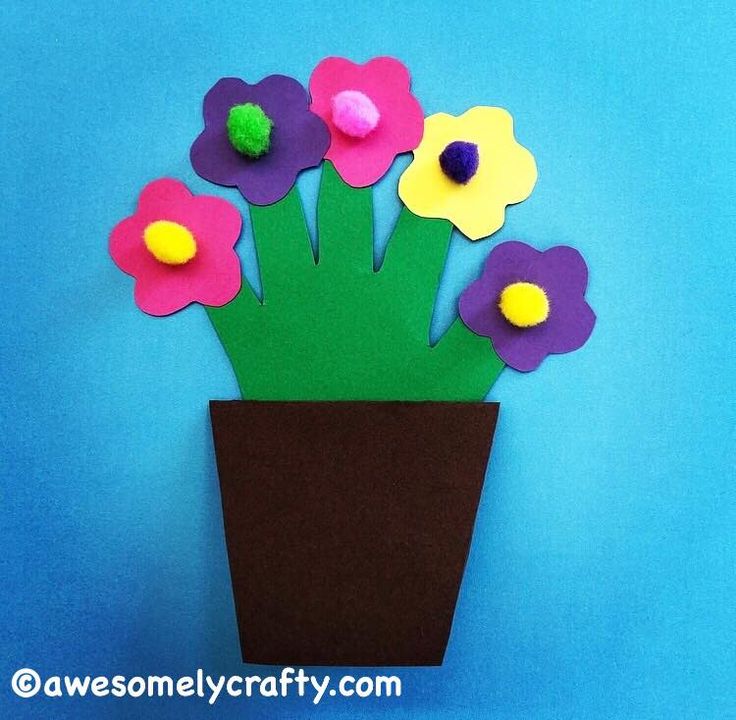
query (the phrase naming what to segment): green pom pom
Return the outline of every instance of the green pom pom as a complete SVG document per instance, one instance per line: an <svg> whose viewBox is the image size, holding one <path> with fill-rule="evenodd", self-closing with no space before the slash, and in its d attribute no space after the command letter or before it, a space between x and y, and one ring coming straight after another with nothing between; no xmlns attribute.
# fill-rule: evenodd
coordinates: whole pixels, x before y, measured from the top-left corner
<svg viewBox="0 0 736 720"><path fill-rule="evenodd" d="M257 158L267 153L270 148L270 141L273 124L272 120L267 116L259 105L250 103L233 106L229 112L227 122L227 131L230 144L240 153L251 158Z"/></svg>

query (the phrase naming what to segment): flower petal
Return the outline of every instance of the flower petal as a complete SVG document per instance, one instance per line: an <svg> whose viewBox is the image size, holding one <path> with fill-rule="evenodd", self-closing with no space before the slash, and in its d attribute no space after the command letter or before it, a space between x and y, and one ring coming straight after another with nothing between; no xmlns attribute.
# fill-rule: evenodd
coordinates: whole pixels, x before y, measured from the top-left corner
<svg viewBox="0 0 736 720"><path fill-rule="evenodd" d="M571 248L562 245L542 253L519 241L509 241L496 246L486 260L481 277L466 288L459 298L459 313L464 323L477 334L491 338L495 350L504 362L521 372L535 369L547 354L569 352L582 346L591 334L595 321L595 315L583 297L587 280L587 267L581 255ZM510 284L519 281L536 283L546 291L550 304L550 315L546 321L533 327L519 328L506 321L497 305L501 290Z"/></svg>
<svg viewBox="0 0 736 720"><path fill-rule="evenodd" d="M147 184L140 193L138 203L138 209L144 210L151 206L160 207L164 203L171 203L175 204L188 199L192 197L192 193L183 182L170 178L161 178Z"/></svg>
<svg viewBox="0 0 736 720"><path fill-rule="evenodd" d="M233 248L240 234L242 219L236 208L223 199L209 196L194 196L180 181L160 180L148 184L142 191L136 212L116 225L110 236L110 253L117 265L125 272L136 277L134 296L137 305L145 312L158 316L170 314L193 302L216 305L224 304L233 298L240 288L241 278L239 259ZM184 225L194 236L197 246L195 256L183 265L173 266L160 262L148 251L143 238L145 227L156 220L168 220Z"/></svg>
<svg viewBox="0 0 736 720"><path fill-rule="evenodd" d="M363 187L373 184L387 172L397 154L414 149L420 142L423 132L423 112L417 100L411 93L409 72L400 61L389 57L379 57L360 65L343 58L331 57L321 61L311 76L309 85L312 98L311 110L322 118L329 129L331 142L325 157L331 161L344 181L354 187ZM332 121L332 97L343 90L353 90L361 92L369 98L379 111L380 119L375 128L363 138L356 138L343 133Z"/></svg>
<svg viewBox="0 0 736 720"><path fill-rule="evenodd" d="M399 181L399 195L407 207L420 216L448 219L469 238L474 240L489 236L504 224L506 206L523 200L531 193L537 178L536 164L532 155L514 139L512 119L508 112L500 108L488 107L473 107L458 118L441 112L426 119L424 137L414 152L414 159ZM456 183L444 175L438 161L439 155L448 144L458 140L475 143L479 147L480 160L478 171L467 184Z"/></svg>
<svg viewBox="0 0 736 720"><path fill-rule="evenodd" d="M303 86L292 78L282 75L270 75L253 86L236 78L224 78L217 82L206 95L204 106L205 128L192 145L190 156L193 167L198 174L208 180L224 186L236 186L249 202L260 205L272 204L285 196L293 185L300 170L319 165L329 145L329 132L322 120L308 110L309 97ZM258 159L252 159L240 154L231 146L226 129L227 115L232 105L248 102L259 104L274 123L269 152Z"/></svg>

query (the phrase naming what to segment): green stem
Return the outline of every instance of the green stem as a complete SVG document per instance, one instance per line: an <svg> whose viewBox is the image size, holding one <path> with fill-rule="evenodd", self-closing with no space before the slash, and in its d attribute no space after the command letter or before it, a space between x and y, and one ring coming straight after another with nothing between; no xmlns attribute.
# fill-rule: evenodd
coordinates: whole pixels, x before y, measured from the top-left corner
<svg viewBox="0 0 736 720"><path fill-rule="evenodd" d="M389 292L394 290L401 298L400 311L406 316L412 326L422 333L422 339L428 343L430 325L438 288L446 258L453 229L453 225L448 220L421 218L403 206L388 245L384 260L378 274Z"/></svg>
<svg viewBox="0 0 736 720"><path fill-rule="evenodd" d="M300 195L295 185L283 199L269 206L264 207L251 205L250 212L263 290L264 306L291 297L294 284L299 282L304 272L315 268L315 263Z"/></svg>
<svg viewBox="0 0 736 720"><path fill-rule="evenodd" d="M342 275L357 271L363 273L371 271L373 266L373 199L372 188L353 188L343 181L332 164L326 160L322 172L317 212L318 240L318 253L320 270Z"/></svg>
<svg viewBox="0 0 736 720"><path fill-rule="evenodd" d="M246 385L247 377L243 372L244 366L243 359L248 353L248 344L253 342L252 327L258 315L261 305L245 279L243 279L243 285L237 296L229 303L221 307L205 307L208 317L219 338L236 376L242 398L248 395Z"/></svg>
<svg viewBox="0 0 736 720"><path fill-rule="evenodd" d="M434 356L436 371L438 375L434 390L438 399L457 397L462 400L483 400L497 380L505 365L494 350L488 338L477 335L467 328L460 318L457 318L431 351ZM462 395L458 397L458 388L462 388Z"/></svg>

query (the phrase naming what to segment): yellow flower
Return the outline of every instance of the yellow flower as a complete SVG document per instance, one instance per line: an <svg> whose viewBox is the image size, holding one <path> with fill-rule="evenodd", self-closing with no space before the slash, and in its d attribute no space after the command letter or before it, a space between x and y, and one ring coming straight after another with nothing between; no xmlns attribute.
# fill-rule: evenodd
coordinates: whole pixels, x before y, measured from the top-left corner
<svg viewBox="0 0 736 720"><path fill-rule="evenodd" d="M423 217L448 219L470 239L475 240L489 236L504 224L505 206L523 201L530 195L537 178L536 163L531 153L517 142L513 133L512 116L502 108L477 106L456 117L442 112L425 118L424 138L414 152L414 159L399 180L399 195L409 210Z"/></svg>

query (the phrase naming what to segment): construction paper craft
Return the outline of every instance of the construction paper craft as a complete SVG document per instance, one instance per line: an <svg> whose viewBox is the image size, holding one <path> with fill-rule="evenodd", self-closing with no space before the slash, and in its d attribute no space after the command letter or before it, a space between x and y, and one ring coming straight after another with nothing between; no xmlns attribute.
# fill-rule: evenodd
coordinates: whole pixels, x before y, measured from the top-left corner
<svg viewBox="0 0 736 720"><path fill-rule="evenodd" d="M268 205L282 199L292 187L299 172L320 163L330 143L330 134L323 121L309 110L309 99L306 91L295 79L282 75L270 75L252 86L237 78L222 78L210 89L204 99L205 128L192 145L190 155L192 165L197 174L210 181L225 186L236 186L249 202L259 205ZM268 151L260 157L251 158L234 148L228 135L227 121L231 108L248 103L258 105L273 123Z"/></svg>
<svg viewBox="0 0 736 720"><path fill-rule="evenodd" d="M399 61L390 57L377 57L362 65L337 57L330 57L321 61L311 76L309 88L312 99L311 110L322 118L329 128L331 143L325 157L332 161L343 180L355 188L373 184L387 172L397 154L413 150L422 138L424 121L422 107L410 91L410 76L406 67ZM363 136L350 135L345 129L360 124L356 118L351 123L335 113L341 111L341 102L335 108L335 97L347 91L359 92L375 106L380 118L372 129ZM355 115L371 115L363 108L354 108Z"/></svg>
<svg viewBox="0 0 736 720"><path fill-rule="evenodd" d="M400 178L399 195L409 209L423 217L448 219L472 241L491 235L504 224L506 205L521 202L529 196L537 179L536 163L531 153L517 142L514 136L512 116L500 107L473 107L458 117L443 113L432 115L425 120L424 138L414 152L414 159ZM458 142L476 144L478 152L478 168L466 183L460 182L448 175L441 165L440 158L449 145Z"/></svg>
<svg viewBox="0 0 736 720"><path fill-rule="evenodd" d="M579 252L570 247L560 246L541 252L521 242L509 241L496 246L487 257L481 277L470 285L460 296L459 307L460 316L467 326L477 333L490 338L497 353L509 366L524 372L536 369L548 354L570 352L582 346L591 334L597 317L584 298L588 276L587 266ZM548 314L537 324L527 327L519 327L511 323L499 305L504 290L520 282L542 290L548 299Z"/></svg>
<svg viewBox="0 0 736 720"><path fill-rule="evenodd" d="M580 348L591 332L596 318L584 299L588 270L578 252L563 246L541 253L517 241L501 244L488 256L482 276L461 294L459 317L433 347L428 338L434 302L454 224L471 239L487 236L503 225L506 205L526 199L536 182L535 158L515 140L511 116L501 108L475 107L458 117L437 113L424 122L405 67L395 59L380 56L361 66L341 58L326 58L311 75L312 108L305 89L292 78L274 74L253 86L233 77L219 80L204 98L205 129L190 148L196 173L220 185L237 186L248 201L263 289L262 301L242 281L234 246L242 225L236 208L217 198L195 197L177 180L159 180L144 188L136 212L113 229L109 249L118 266L136 277L135 300L149 314L168 314L193 301L202 302L230 360L245 401L212 401L210 407L228 550L243 657L248 662L288 665L439 665L443 660L499 407L481 402L507 362L521 371L535 369L546 355ZM379 269L373 265L373 184L386 173L396 154L413 149L415 158L400 179L399 194L404 202ZM319 164L325 153L317 210L318 249L315 257L295 179L302 169Z"/></svg>
<svg viewBox="0 0 736 720"><path fill-rule="evenodd" d="M227 307L207 310L232 363L244 398L279 400L396 400L481 400L504 366L486 342L457 320L433 348L429 344L429 330L435 295L452 229L448 221L420 219L407 210L402 211L379 272L373 271L373 215L371 191L351 188L342 181L330 163L324 165L318 208L319 262L315 263L297 189L272 207L250 209L264 293L262 305L247 284Z"/></svg>
<svg viewBox="0 0 736 720"><path fill-rule="evenodd" d="M233 299L240 289L242 276L238 257L233 248L241 232L242 219L236 208L221 198L209 196L194 196L182 182L170 179L160 179L150 183L142 190L135 213L118 223L110 234L109 245L110 254L120 269L136 278L134 297L139 309L154 316L168 315L193 302L219 307ZM163 243L171 239L172 232L194 245L194 254L190 251L178 258L178 264L164 260L168 248ZM159 248L154 244L158 238Z"/></svg>
<svg viewBox="0 0 736 720"><path fill-rule="evenodd" d="M498 411L496 403L293 403L212 401L210 407L221 492L229 560L244 662L286 665L438 665L442 663L466 559Z"/></svg>

